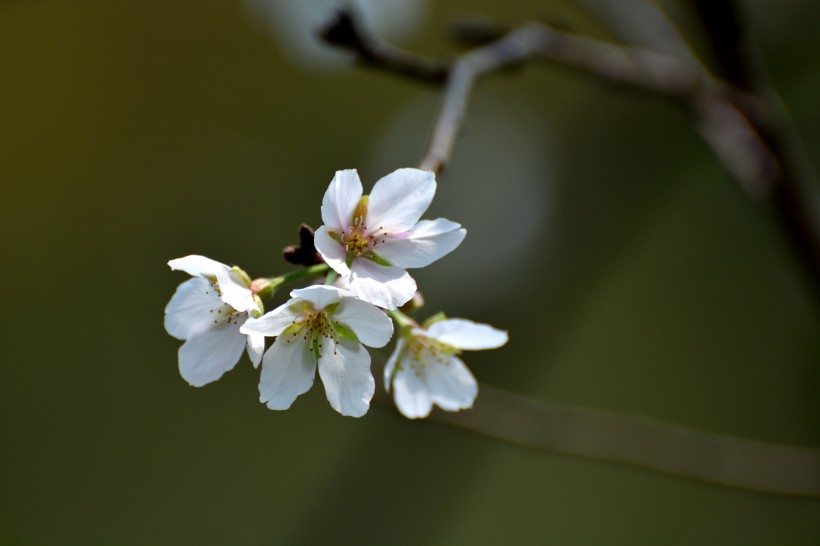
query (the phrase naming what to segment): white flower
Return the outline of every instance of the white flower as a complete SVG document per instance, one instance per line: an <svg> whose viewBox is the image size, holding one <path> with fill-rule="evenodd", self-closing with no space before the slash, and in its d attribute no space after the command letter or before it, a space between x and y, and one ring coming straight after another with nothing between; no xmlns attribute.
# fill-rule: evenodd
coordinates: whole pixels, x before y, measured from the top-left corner
<svg viewBox="0 0 820 546"><path fill-rule="evenodd" d="M410 300L416 291L416 283L404 269L427 266L453 250L460 244L467 232L459 224L442 218L418 221L429 206L436 191L436 181L432 172L404 167L386 176L375 184L370 195L362 197L363 189L356 170L337 171L323 199L321 211L324 224L315 232L315 246L324 259L345 281L345 286L361 299L383 308L394 309Z"/></svg>
<svg viewBox="0 0 820 546"><path fill-rule="evenodd" d="M281 410L288 409L298 396L306 392L312 386L317 366L329 402L334 409L344 415L358 417L366 414L375 389L375 383L370 370L370 356L362 346L383 347L393 335L393 322L378 308L354 297L348 292L335 287L318 285L292 291L291 300L258 319L251 319L239 330L244 333L279 337L264 355L259 389L261 401L271 409Z"/></svg>
<svg viewBox="0 0 820 546"><path fill-rule="evenodd" d="M387 363L384 372L385 389L389 392L392 381L395 402L400 412L408 418L420 418L428 416L434 404L447 411L456 411L472 407L479 388L475 378L458 356L462 350L477 350L499 348L509 340L507 333L489 326L462 319L446 319L432 324L426 328L416 327L404 329L395 349Z"/></svg>
<svg viewBox="0 0 820 546"><path fill-rule="evenodd" d="M261 314L262 305L250 289L250 279L240 270L202 256L192 255L169 261L171 269L185 271L194 277L180 285L166 307L164 324L168 333L177 339L186 340L179 350L179 369L182 376L189 384L199 387L216 380L236 365L245 347L254 366L258 366L264 350L264 336L240 334L240 328L251 314Z"/></svg>

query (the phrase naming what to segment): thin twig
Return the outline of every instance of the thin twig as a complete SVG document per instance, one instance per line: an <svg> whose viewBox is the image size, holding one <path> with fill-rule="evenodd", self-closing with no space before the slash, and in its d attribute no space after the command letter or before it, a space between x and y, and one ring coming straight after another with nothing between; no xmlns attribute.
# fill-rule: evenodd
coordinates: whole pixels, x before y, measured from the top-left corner
<svg viewBox="0 0 820 546"><path fill-rule="evenodd" d="M431 59L393 47L386 43L378 40L363 29L360 20L350 7L337 11L334 17L320 32L320 36L325 42L338 47L351 50L357 54L357 61L364 66L387 70L418 81L436 85L444 84L450 68L450 63Z"/></svg>

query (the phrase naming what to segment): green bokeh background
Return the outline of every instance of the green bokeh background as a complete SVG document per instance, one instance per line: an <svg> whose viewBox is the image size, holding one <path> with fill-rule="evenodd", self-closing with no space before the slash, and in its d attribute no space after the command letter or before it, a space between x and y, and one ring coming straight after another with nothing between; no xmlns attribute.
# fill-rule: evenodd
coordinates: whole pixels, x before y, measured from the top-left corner
<svg viewBox="0 0 820 546"><path fill-rule="evenodd" d="M358 167L367 187L386 172L418 162L438 106L437 91L362 69L315 70L288 57L272 32L241 2L130 0L1 0L0 5L0 197L3 294L0 399L0 545L548 544L803 545L820 543L820 502L736 491L618 466L532 452L430 422L411 422L378 405L363 419L342 418L329 407L318 383L287 412L271 412L257 401L258 374L245 359L219 382L197 390L186 385L175 368L178 343L163 331L162 309L184 276L168 270L166 260L194 252L239 265L257 277L289 270L279 255L302 221L318 225L321 197L335 169ZM463 223L470 233L456 253L416 274L430 308L495 324L512 333L507 348L465 357L480 381L541 399L634 414L748 438L820 447L820 314L812 303L810 285L762 208L744 197L696 135L685 114L671 103L610 89L559 68L539 64L497 76L478 87L464 132L428 217L443 215ZM743 2L757 43L813 163L820 164L819 5L811 0ZM431 55L448 54L444 25L458 11L480 12L511 23L541 15L598 36L606 29L571 2L431 1L419 28L403 45ZM667 2L684 29L693 26L684 2Z"/></svg>

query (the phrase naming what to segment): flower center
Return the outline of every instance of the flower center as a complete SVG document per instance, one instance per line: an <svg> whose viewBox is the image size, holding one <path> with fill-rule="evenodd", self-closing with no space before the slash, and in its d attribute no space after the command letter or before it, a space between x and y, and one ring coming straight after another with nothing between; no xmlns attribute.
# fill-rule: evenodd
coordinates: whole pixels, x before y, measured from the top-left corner
<svg viewBox="0 0 820 546"><path fill-rule="evenodd" d="M449 367L450 361L449 356L460 354L461 351L452 346L439 341L435 339L424 336L415 335L407 339L407 344L404 349L405 355L399 359L400 370L402 361L406 362L418 377L425 368L430 369L436 364L442 364Z"/></svg>
<svg viewBox="0 0 820 546"><path fill-rule="evenodd" d="M322 356L325 339L333 340L334 355L336 352L336 346L341 341L337 331L338 321L332 321L324 310L314 310L306 305L304 313L299 319L292 321L292 325L282 334L287 343L295 342L301 337L306 342L310 352L314 354L317 360Z"/></svg>
<svg viewBox="0 0 820 546"><path fill-rule="evenodd" d="M214 308L209 311L213 318L213 324L227 325L232 324L238 324L238 322L244 313L237 311L229 305L224 305Z"/></svg>
<svg viewBox="0 0 820 546"><path fill-rule="evenodd" d="M218 305L208 311L212 316L213 324L218 325L238 324L239 319L240 320L244 313L237 311L229 305L225 304L219 299L217 299ZM211 284L211 290L214 291L218 298L221 297L221 291L216 281L212 279ZM210 295L210 290L206 291L206 295Z"/></svg>
<svg viewBox="0 0 820 546"><path fill-rule="evenodd" d="M378 245L386 242L388 234L383 227L373 230L369 230L366 224L369 202L369 196L365 195L360 198L352 214L349 227L340 234L331 233L332 237L340 242L344 248L348 265L356 258L361 256L379 262L378 258L373 251Z"/></svg>
<svg viewBox="0 0 820 546"><path fill-rule="evenodd" d="M354 221L345 233L341 234L340 243L344 246L347 258L352 259L361 256L370 258L373 250L380 244L384 244L389 236L382 226L374 231L368 232L367 226L363 223L361 218L354 216Z"/></svg>

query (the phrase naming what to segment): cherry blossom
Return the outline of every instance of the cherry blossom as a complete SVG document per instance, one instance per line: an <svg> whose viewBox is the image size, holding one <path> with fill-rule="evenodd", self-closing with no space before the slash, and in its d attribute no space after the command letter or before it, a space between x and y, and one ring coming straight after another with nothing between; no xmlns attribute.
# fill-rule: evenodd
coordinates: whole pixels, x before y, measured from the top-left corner
<svg viewBox="0 0 820 546"><path fill-rule="evenodd" d="M264 350L264 336L256 334L247 335L240 332L240 328L251 315L259 316L263 309L261 302L250 288L251 282L243 271L202 256L192 255L167 262L171 269L183 271L193 276L178 287L165 309L164 325L170 335L186 342L180 347L178 355L180 374L190 385L198 387L215 381L235 366L246 348L254 367L258 366Z"/></svg>
<svg viewBox="0 0 820 546"><path fill-rule="evenodd" d="M393 334L393 322L378 308L352 296L350 292L332 286L316 285L292 291L290 300L262 317L248 320L239 330L244 334L277 337L264 356L259 386L260 400L271 409L281 410L288 409L298 396L308 391L313 383L317 367L330 405L343 415L358 417L366 413L375 390L375 382L370 370L370 356L363 346L383 347Z"/></svg>
<svg viewBox="0 0 820 546"><path fill-rule="evenodd" d="M385 389L389 392L392 384L395 402L400 412L408 418L422 418L428 416L434 404L447 411L457 411L472 407L478 391L478 384L471 372L458 356L463 350L478 350L498 348L507 343L508 334L491 326L462 319L444 319L431 324L426 328L415 326L401 328L399 341L384 370Z"/></svg>
<svg viewBox="0 0 820 546"><path fill-rule="evenodd" d="M342 277L346 287L359 298L383 308L394 309L411 299L416 291L416 283L405 269L425 267L455 249L465 237L466 231L457 223L441 218L434 220L419 220L430 204L437 189L433 172L403 167L379 180L369 195L363 195L363 188L356 170L338 170L323 198L321 211L324 224L315 233L315 245L324 260Z"/></svg>

